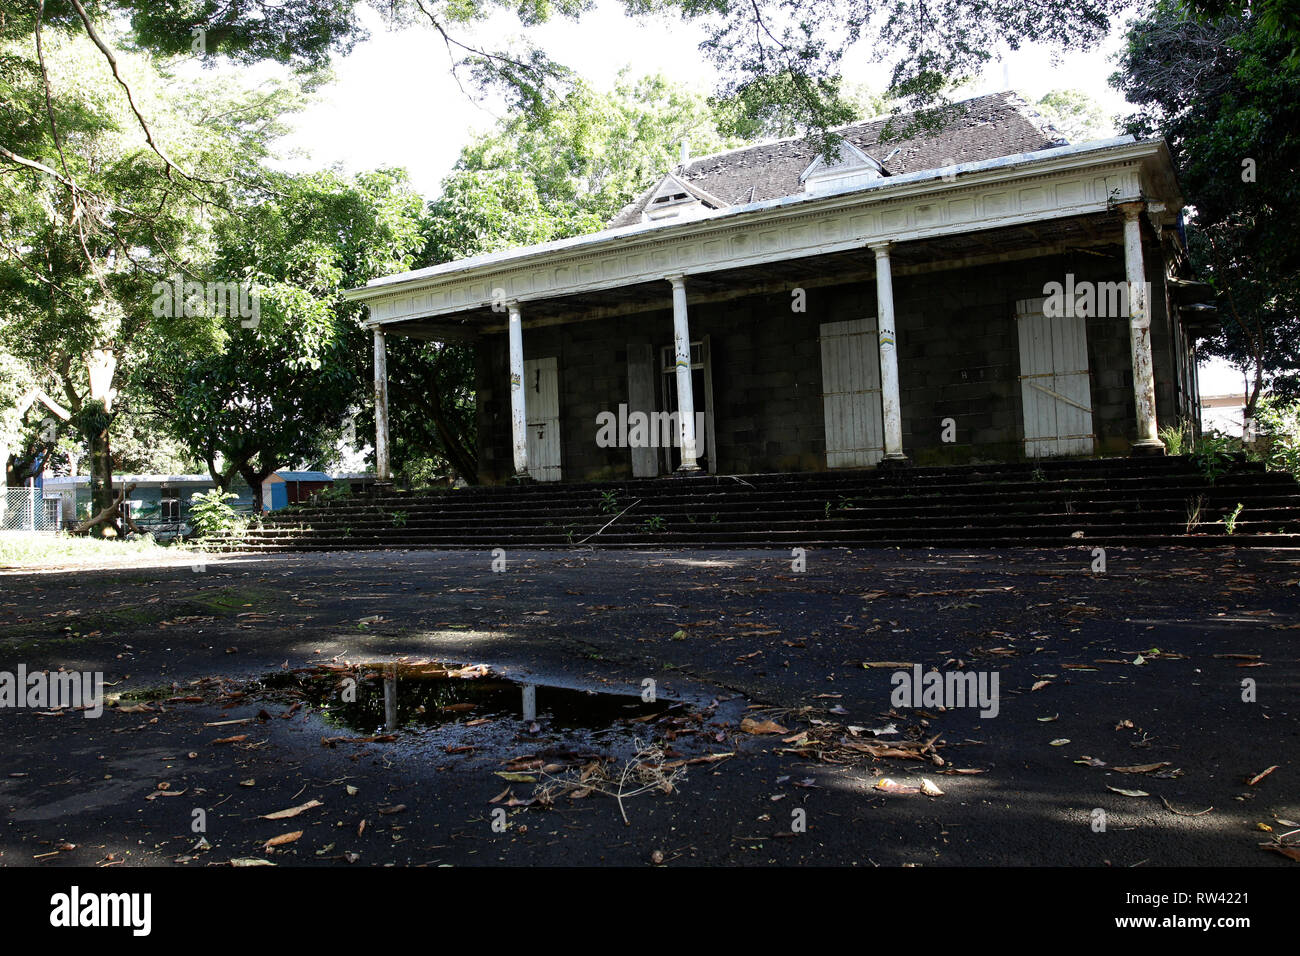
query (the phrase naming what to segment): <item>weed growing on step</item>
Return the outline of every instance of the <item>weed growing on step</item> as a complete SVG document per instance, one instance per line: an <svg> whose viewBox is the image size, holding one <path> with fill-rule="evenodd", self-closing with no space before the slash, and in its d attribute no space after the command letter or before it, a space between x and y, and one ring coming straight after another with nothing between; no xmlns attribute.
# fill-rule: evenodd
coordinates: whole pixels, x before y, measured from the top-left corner
<svg viewBox="0 0 1300 956"><path fill-rule="evenodd" d="M618 500L616 491L609 490L601 493L600 511L604 513L609 513L618 509Z"/></svg>
<svg viewBox="0 0 1300 956"><path fill-rule="evenodd" d="M1165 446L1168 456L1180 456L1185 454L1191 449L1193 440L1191 423L1185 419L1174 425L1168 425L1158 430L1158 436Z"/></svg>
<svg viewBox="0 0 1300 956"><path fill-rule="evenodd" d="M1196 499L1188 501L1186 510L1187 518L1184 532L1189 533L1200 524L1205 501L1204 496L1198 496Z"/></svg>
<svg viewBox="0 0 1300 956"><path fill-rule="evenodd" d="M1226 534L1231 535L1235 533L1236 523L1245 505L1239 502L1234 510L1223 518Z"/></svg>
<svg viewBox="0 0 1300 956"><path fill-rule="evenodd" d="M1232 439L1214 432L1202 437L1193 448L1191 456L1193 461L1207 481L1211 484L1228 472L1231 466L1233 457Z"/></svg>
<svg viewBox="0 0 1300 956"><path fill-rule="evenodd" d="M662 516L656 515L647 518L644 522L645 529L650 533L663 532L665 523Z"/></svg>
<svg viewBox="0 0 1300 956"><path fill-rule="evenodd" d="M401 528L405 527L409 516L406 511L397 511L392 514L391 519L394 527Z"/></svg>

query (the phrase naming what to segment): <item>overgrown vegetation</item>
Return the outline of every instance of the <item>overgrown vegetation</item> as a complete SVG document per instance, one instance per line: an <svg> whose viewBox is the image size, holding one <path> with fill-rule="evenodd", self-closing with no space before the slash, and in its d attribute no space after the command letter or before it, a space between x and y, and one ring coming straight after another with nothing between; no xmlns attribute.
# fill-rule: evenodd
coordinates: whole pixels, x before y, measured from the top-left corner
<svg viewBox="0 0 1300 956"><path fill-rule="evenodd" d="M246 518L230 506L228 502L238 497L232 493L214 489L209 492L197 492L191 496L190 519L191 526L196 536L201 538L239 529L246 525Z"/></svg>
<svg viewBox="0 0 1300 956"><path fill-rule="evenodd" d="M157 544L151 535L136 536L125 540L112 540L88 537L15 532L2 532L0 536L0 568L37 568L79 564L101 566L123 560L176 555L191 549L177 541L166 545Z"/></svg>

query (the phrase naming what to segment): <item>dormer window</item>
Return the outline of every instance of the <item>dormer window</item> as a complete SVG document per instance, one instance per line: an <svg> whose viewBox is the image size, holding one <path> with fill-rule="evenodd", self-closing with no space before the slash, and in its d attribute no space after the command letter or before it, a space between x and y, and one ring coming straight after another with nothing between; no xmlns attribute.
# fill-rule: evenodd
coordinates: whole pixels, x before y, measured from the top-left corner
<svg viewBox="0 0 1300 956"><path fill-rule="evenodd" d="M806 193L825 192L864 185L887 175L882 165L859 148L846 141L839 143L839 152L835 159L828 163L824 155L818 155L804 171L800 178Z"/></svg>
<svg viewBox="0 0 1300 956"><path fill-rule="evenodd" d="M703 216L727 204L700 190L692 187L670 173L661 182L652 195L642 215L642 221L657 221L679 218L686 219Z"/></svg>

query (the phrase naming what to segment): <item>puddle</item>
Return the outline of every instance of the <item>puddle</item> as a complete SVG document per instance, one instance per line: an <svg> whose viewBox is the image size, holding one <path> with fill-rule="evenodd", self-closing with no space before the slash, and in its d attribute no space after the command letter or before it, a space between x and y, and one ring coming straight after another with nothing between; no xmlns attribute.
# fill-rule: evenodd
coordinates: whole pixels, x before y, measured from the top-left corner
<svg viewBox="0 0 1300 956"><path fill-rule="evenodd" d="M498 733L505 730L526 734L577 731L592 733L611 730L632 722L680 712L683 704L661 699L653 703L644 702L639 695L598 692L514 681L480 667L463 668L405 664L345 670L310 669L266 675L259 683L272 696L290 696L314 707L326 723L362 734L402 731L428 731L458 727L472 730L490 723Z"/></svg>

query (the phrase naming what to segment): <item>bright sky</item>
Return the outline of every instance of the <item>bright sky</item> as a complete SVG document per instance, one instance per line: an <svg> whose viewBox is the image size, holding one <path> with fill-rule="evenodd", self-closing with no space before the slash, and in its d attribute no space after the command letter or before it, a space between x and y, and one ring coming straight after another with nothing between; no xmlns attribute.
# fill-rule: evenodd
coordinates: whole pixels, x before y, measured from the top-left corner
<svg viewBox="0 0 1300 956"><path fill-rule="evenodd" d="M352 172L384 165L406 167L420 192L432 197L473 132L490 127L500 110L500 103L474 104L458 86L449 69L449 56L440 38L428 28L387 32L378 14L363 7L363 17L373 37L336 62L337 81L323 92L321 103L298 117L296 134L286 143L304 154L287 166L304 169L339 163ZM615 1L599 0L596 8L578 22L558 20L529 31L532 39L595 86L608 89L625 66L635 76L661 72L673 80L706 93L713 89L717 74L697 47L704 35L697 28L672 17L629 19ZM968 93L972 96L1014 88L1031 101L1056 88L1082 89L1098 102L1107 118L1127 110L1123 99L1105 84L1114 67L1108 58L1120 46L1120 32L1116 28L1100 50L1068 54L1055 63L1048 49L1030 46L1010 54L1004 62L993 65ZM884 89L888 73L860 48L845 56L846 79ZM457 34L459 39L493 45L520 28L505 15L478 27L475 34Z"/></svg>
<svg viewBox="0 0 1300 956"><path fill-rule="evenodd" d="M284 145L297 153L284 166L303 170L337 164L352 172L383 166L403 166L409 171L417 189L431 198L473 133L490 127L501 110L500 102L476 103L458 86L449 69L450 59L440 38L428 28L387 31L377 13L362 8L372 38L336 62L336 81L323 91L320 103L298 117L295 132ZM532 39L595 86L609 89L621 69L629 68L633 77L658 72L707 94L714 86L717 73L697 48L703 33L671 16L631 20L613 0L598 0L597 7L576 23L561 19L530 31ZM1013 89L1032 102L1053 89L1081 89L1098 103L1107 119L1128 112L1126 101L1107 84L1122 37L1122 24L1116 23L1106 41L1097 50L1059 54L1039 45L1026 45L993 65L965 93L972 96ZM883 90L888 73L861 48L845 56L846 79ZM1240 374L1221 363L1211 362L1201 368L1203 394L1221 394L1241 390ZM457 37L491 46L520 28L504 15Z"/></svg>

